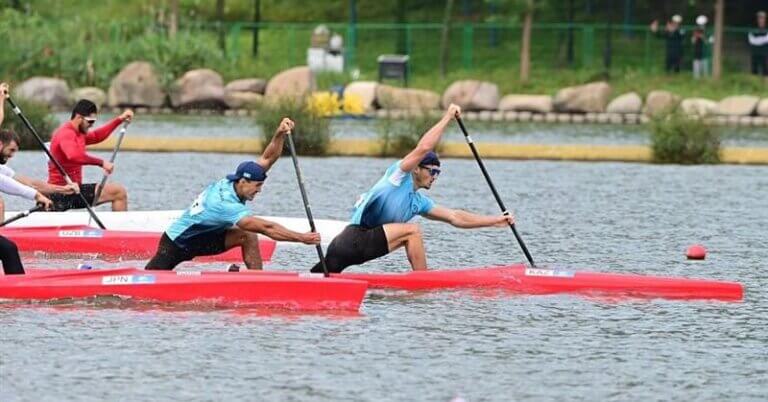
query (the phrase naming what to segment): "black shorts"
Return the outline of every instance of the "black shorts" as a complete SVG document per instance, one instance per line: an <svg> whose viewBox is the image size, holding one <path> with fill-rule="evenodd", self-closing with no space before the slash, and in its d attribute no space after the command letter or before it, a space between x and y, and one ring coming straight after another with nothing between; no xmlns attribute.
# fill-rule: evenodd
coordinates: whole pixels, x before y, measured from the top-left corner
<svg viewBox="0 0 768 402"><path fill-rule="evenodd" d="M95 193L96 183L80 184L80 193L83 197L77 194L68 194L68 195L57 193L51 194L49 197L53 203L53 211L65 211L71 209L82 209L87 207L82 198L84 197L90 207L93 205L93 201L95 197Z"/></svg>
<svg viewBox="0 0 768 402"><path fill-rule="evenodd" d="M144 268L148 270L172 270L179 264L199 256L214 255L220 254L226 251L226 236L227 230L222 231L208 232L191 238L186 242L185 247L181 247L169 238L166 233L162 235L159 242L157 251L154 256Z"/></svg>
<svg viewBox="0 0 768 402"><path fill-rule="evenodd" d="M372 228L367 228L357 225L349 225L337 236L333 239L328 248L326 256L326 262L329 272L334 273L340 273L346 268L352 265L358 265L383 256L389 253L388 243L383 226L379 226ZM322 273L323 271L321 264L317 263L310 271L314 273Z"/></svg>

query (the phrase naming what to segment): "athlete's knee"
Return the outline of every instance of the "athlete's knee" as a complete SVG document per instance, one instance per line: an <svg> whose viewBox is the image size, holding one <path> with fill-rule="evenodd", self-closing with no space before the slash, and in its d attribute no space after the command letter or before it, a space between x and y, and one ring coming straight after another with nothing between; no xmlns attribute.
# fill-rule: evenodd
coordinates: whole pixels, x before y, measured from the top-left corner
<svg viewBox="0 0 768 402"><path fill-rule="evenodd" d="M421 228L420 225L412 223L408 223L410 224L406 224L406 230L407 236L412 238L416 237L417 238L421 238L422 234Z"/></svg>

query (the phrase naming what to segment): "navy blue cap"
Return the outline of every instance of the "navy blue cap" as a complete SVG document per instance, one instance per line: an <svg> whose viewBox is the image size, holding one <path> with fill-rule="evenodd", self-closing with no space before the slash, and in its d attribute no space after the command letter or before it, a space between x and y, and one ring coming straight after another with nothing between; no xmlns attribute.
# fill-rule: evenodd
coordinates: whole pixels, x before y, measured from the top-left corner
<svg viewBox="0 0 768 402"><path fill-rule="evenodd" d="M244 178L250 181L265 181L267 177L265 169L257 163L252 161L246 161L239 164L234 174L230 174L225 177L231 181L236 181L242 178Z"/></svg>
<svg viewBox="0 0 768 402"><path fill-rule="evenodd" d="M420 160L419 166L440 166L440 161L438 155L433 151L429 151L421 161Z"/></svg>

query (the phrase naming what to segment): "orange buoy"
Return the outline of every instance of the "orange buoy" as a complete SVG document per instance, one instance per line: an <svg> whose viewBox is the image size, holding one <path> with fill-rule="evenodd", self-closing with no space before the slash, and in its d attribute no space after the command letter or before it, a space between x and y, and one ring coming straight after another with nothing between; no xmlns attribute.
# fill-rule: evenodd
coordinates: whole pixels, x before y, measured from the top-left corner
<svg viewBox="0 0 768 402"><path fill-rule="evenodd" d="M691 246L687 249L686 256L688 259L701 260L705 259L706 255L706 249L701 245L697 244Z"/></svg>

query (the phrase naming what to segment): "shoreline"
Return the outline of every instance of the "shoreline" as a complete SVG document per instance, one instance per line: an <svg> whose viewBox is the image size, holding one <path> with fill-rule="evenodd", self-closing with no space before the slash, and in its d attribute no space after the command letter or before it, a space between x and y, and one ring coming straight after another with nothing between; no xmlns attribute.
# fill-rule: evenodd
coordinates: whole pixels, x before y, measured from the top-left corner
<svg viewBox="0 0 768 402"><path fill-rule="evenodd" d="M652 163L652 147L644 145L597 145L541 144L476 143L479 153L486 159L579 161L606 162L631 162ZM199 152L222 153L245 153L256 154L262 151L261 139L240 137L214 139L203 137L167 137L125 136L121 147L121 151L158 152ZM363 139L332 139L325 157L342 156L357 156L382 157L380 141ZM768 147L728 147L721 149L721 164L768 165ZM442 143L441 156L451 158L473 158L470 149L464 142L449 141ZM114 149L115 139L111 138L102 143L90 146L89 149L108 151Z"/></svg>
<svg viewBox="0 0 768 402"><path fill-rule="evenodd" d="M541 113L522 111L469 111L462 114L463 119L469 121L518 123L588 124L627 125L640 125L650 123L650 118L644 114L596 113L571 113L555 112ZM153 108L138 107L133 109L137 114L195 116L255 117L260 112L255 109L228 109L224 110L208 109L191 109ZM739 127L768 127L768 116L755 115L741 116L711 115L704 118L714 126ZM381 109L361 115L338 116L330 117L336 119L370 119L385 118L402 119L423 113L418 110L385 110ZM118 114L125 108L115 108L105 107L101 113ZM428 111L439 118L443 111Z"/></svg>

